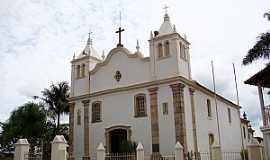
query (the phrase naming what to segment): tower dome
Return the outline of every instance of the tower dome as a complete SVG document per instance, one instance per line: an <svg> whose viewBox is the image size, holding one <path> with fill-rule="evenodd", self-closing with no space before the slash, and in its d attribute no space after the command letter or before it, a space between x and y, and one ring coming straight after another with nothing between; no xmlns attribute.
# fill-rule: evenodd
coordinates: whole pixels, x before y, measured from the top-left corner
<svg viewBox="0 0 270 160"><path fill-rule="evenodd" d="M96 50L93 46L92 41L93 40L89 37L87 41L87 43L85 47L82 52L81 52L77 58L80 58L87 55L98 59L101 60L101 58L97 51Z"/></svg>
<svg viewBox="0 0 270 160"><path fill-rule="evenodd" d="M169 15L166 13L165 13L164 17L164 21L161 26L159 30L159 35L169 34L174 32L174 30L172 24L171 24Z"/></svg>

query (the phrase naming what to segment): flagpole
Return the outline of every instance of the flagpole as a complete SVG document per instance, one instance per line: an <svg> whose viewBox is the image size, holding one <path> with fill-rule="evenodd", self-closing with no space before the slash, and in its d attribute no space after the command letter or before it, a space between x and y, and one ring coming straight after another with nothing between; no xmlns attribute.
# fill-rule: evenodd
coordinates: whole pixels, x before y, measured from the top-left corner
<svg viewBox="0 0 270 160"><path fill-rule="evenodd" d="M232 63L233 67L234 77L235 82L236 96L237 104L239 108L240 101L239 100L239 94L237 81L236 74L235 65L236 64ZM238 110L239 114L240 126L241 140L243 155L243 159L246 160L245 155L246 157L245 152L244 146L243 133L241 123L241 118L240 109Z"/></svg>
<svg viewBox="0 0 270 160"><path fill-rule="evenodd" d="M217 118L218 132L218 138L220 147L221 149L221 142L220 129L219 118L217 105L217 101L216 88L215 79L214 66L213 61L211 61L212 75L213 84L214 90L214 96L215 102L216 114Z"/></svg>

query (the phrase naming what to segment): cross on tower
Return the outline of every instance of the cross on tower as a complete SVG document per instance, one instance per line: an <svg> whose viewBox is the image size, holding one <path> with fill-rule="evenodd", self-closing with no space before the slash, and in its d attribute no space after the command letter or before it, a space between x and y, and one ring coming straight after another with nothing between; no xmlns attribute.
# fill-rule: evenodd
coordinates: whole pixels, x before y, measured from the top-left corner
<svg viewBox="0 0 270 160"><path fill-rule="evenodd" d="M166 4L163 9L165 10L165 14L167 14L167 9L169 8Z"/></svg>
<svg viewBox="0 0 270 160"><path fill-rule="evenodd" d="M91 34L94 32L91 32L91 29L88 34L89 35L89 39L91 39Z"/></svg>

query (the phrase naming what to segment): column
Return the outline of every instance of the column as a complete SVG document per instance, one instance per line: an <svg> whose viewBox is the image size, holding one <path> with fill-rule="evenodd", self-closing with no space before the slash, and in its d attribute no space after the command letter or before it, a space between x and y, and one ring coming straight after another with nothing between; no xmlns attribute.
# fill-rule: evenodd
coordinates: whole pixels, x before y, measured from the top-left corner
<svg viewBox="0 0 270 160"><path fill-rule="evenodd" d="M180 142L183 145L184 149L184 154L186 157L187 153L187 139L186 134L185 119L184 100L184 89L185 85L180 83L176 83L178 84L173 84L169 86L171 87L173 94L173 98L174 112L175 130L176 142Z"/></svg>
<svg viewBox="0 0 270 160"><path fill-rule="evenodd" d="M89 139L89 108L90 100L84 100L82 101L84 108L84 153L83 160L90 160L90 154L89 150L90 152L89 144L90 140Z"/></svg>
<svg viewBox="0 0 270 160"><path fill-rule="evenodd" d="M73 156L74 146L74 137L73 139L74 135L74 113L75 103L69 103L69 160L74 160L74 154Z"/></svg>
<svg viewBox="0 0 270 160"><path fill-rule="evenodd" d="M264 101L262 89L260 85L258 85L258 91L259 97L261 108L261 112L262 116L263 126L266 126L265 113L264 109L265 105L264 107Z"/></svg>
<svg viewBox="0 0 270 160"><path fill-rule="evenodd" d="M150 88L148 89L150 96L150 103L151 119L151 125L152 141L152 152L155 153L159 152L159 129L158 118L157 97L157 93L158 87L153 87L155 88Z"/></svg>
<svg viewBox="0 0 270 160"><path fill-rule="evenodd" d="M194 100L194 95L195 89L191 88L189 88L190 96L191 105L192 119L193 136L194 147L194 151L197 153L198 153L198 149L197 138L196 123L196 114Z"/></svg>

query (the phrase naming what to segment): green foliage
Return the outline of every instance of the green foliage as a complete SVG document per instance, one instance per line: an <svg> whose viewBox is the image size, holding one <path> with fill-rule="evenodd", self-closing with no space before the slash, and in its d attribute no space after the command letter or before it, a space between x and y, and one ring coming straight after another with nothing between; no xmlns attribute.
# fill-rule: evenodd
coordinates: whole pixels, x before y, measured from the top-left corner
<svg viewBox="0 0 270 160"><path fill-rule="evenodd" d="M59 132L60 122L60 118L61 114L70 112L69 111L68 103L69 91L69 87L67 82L61 82L56 85L52 84L49 89L45 89L42 91L42 95L43 95L42 99L47 105L48 103L48 110L47 112L49 116L53 119L55 119L56 116L57 118L57 132Z"/></svg>
<svg viewBox="0 0 270 160"><path fill-rule="evenodd" d="M242 160L248 160L248 150L246 149L242 149L241 152L241 158ZM244 159L244 155L245 155L245 159Z"/></svg>
<svg viewBox="0 0 270 160"><path fill-rule="evenodd" d="M12 112L10 117L7 122L1 124L2 130L1 134L0 135L0 146L2 151L10 151L14 150L14 143L20 138L27 138L33 150L33 146L37 146L39 145L44 134L46 130L45 131L46 125L46 114L44 108L41 104L34 103L32 102L28 102Z"/></svg>
<svg viewBox="0 0 270 160"><path fill-rule="evenodd" d="M122 153L135 153L136 151L136 149L137 143L135 142L125 140L120 143L119 152Z"/></svg>
<svg viewBox="0 0 270 160"><path fill-rule="evenodd" d="M269 59L270 57L270 33L268 32L264 33L262 33L258 38L258 40L254 46L248 51L248 53L243 59L242 63L245 65L247 65L258 59ZM265 17L270 21L270 13L265 13L264 16ZM270 64L269 62L268 64Z"/></svg>

